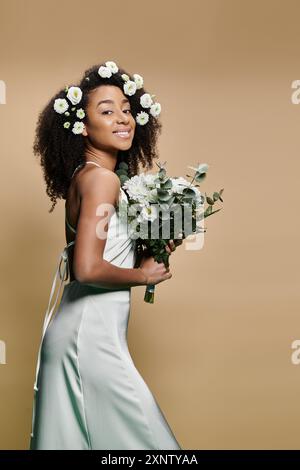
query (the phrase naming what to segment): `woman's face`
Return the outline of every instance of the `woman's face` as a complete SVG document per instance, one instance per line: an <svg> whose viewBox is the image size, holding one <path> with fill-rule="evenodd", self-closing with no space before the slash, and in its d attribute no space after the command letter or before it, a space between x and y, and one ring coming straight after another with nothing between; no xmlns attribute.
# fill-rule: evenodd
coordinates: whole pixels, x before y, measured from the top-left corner
<svg viewBox="0 0 300 470"><path fill-rule="evenodd" d="M127 150L131 147L135 130L136 122L131 113L131 108L129 100L119 87L111 85L102 85L90 92L86 111L87 117L84 130L82 135L88 136L93 146L101 150L112 151ZM129 131L129 134L118 134L117 131Z"/></svg>

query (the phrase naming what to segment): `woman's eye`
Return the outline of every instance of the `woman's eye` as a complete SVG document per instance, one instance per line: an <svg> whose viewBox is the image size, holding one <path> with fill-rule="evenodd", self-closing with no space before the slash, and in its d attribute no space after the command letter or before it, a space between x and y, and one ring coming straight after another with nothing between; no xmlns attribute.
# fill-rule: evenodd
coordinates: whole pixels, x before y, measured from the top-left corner
<svg viewBox="0 0 300 470"><path fill-rule="evenodd" d="M108 111L105 111L101 114L105 114L113 111L109 110L106 110ZM125 110L124 111L124 112L129 111L130 114L131 112L131 110L129 109Z"/></svg>

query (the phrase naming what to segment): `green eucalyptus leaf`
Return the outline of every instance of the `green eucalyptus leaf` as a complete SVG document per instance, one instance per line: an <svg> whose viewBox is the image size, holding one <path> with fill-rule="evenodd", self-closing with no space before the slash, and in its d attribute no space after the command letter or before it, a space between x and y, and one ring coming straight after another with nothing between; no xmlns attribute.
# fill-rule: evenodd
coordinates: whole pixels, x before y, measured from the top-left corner
<svg viewBox="0 0 300 470"><path fill-rule="evenodd" d="M120 176L119 174L119 178L122 186L125 182L125 181L129 180L128 176L122 174Z"/></svg>
<svg viewBox="0 0 300 470"><path fill-rule="evenodd" d="M162 183L161 184L161 189L165 189L165 190L173 188L172 187L172 182L170 178L167 179L167 180Z"/></svg>
<svg viewBox="0 0 300 470"><path fill-rule="evenodd" d="M204 213L204 217L207 217L221 210L221 208L218 209L210 212L211 213L206 214L206 212ZM209 206L210 208L213 206Z"/></svg>
<svg viewBox="0 0 300 470"><path fill-rule="evenodd" d="M172 196L170 195L168 191L158 188L157 191L158 199L160 203L165 203L170 200L171 200Z"/></svg>
<svg viewBox="0 0 300 470"><path fill-rule="evenodd" d="M194 190L192 188L186 187L185 187L182 192L185 196L190 196L188 197L196 198L196 194Z"/></svg>
<svg viewBox="0 0 300 470"><path fill-rule="evenodd" d="M163 168L161 168L158 173L160 179L164 179L166 175L166 170Z"/></svg>
<svg viewBox="0 0 300 470"><path fill-rule="evenodd" d="M206 177L206 173L200 173L196 172L195 177L195 181L199 183L201 183Z"/></svg>
<svg viewBox="0 0 300 470"><path fill-rule="evenodd" d="M212 206L210 206L212 205L208 206L204 213L204 215L205 217L209 215L212 211Z"/></svg>
<svg viewBox="0 0 300 470"><path fill-rule="evenodd" d="M117 171L116 169L116 174L119 175L126 175L127 177L127 173L126 170L122 169L118 169Z"/></svg>
<svg viewBox="0 0 300 470"><path fill-rule="evenodd" d="M125 162L120 162L119 167L121 169L128 170L128 168L129 168L127 163Z"/></svg>
<svg viewBox="0 0 300 470"><path fill-rule="evenodd" d="M208 204L213 205L215 201L213 199L208 196L206 196L206 200Z"/></svg>

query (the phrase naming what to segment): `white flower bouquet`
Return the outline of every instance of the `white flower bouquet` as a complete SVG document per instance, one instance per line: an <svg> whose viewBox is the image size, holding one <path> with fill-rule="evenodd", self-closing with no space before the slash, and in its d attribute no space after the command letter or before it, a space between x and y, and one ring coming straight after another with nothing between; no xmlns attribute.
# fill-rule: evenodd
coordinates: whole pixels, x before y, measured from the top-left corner
<svg viewBox="0 0 300 470"><path fill-rule="evenodd" d="M219 200L223 202L222 196L223 188L218 192L214 192L212 197L202 195L198 188L205 177L208 168L208 164L198 164L198 167L187 167L196 171L191 182L182 177L168 177L164 168L165 164L156 163L160 170L155 174L147 174L143 172L130 178L127 173L128 167L125 162L121 162L117 171L123 189L127 196L127 201L122 200L118 208L119 216L126 218L130 237L136 241L137 254L146 253L158 262L164 262L165 266L169 266L169 254L166 250L169 241L180 242L189 235L207 231L201 225L201 220L219 211L220 209L213 210L213 205ZM154 295L155 285L147 285L144 300L150 303L154 303ZM205 200L208 205L205 209L204 207Z"/></svg>

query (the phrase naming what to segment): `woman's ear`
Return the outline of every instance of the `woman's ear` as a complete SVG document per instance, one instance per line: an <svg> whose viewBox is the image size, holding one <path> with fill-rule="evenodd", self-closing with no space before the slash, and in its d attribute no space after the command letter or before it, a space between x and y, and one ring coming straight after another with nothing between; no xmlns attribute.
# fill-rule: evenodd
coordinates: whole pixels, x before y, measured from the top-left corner
<svg viewBox="0 0 300 470"><path fill-rule="evenodd" d="M86 126L84 126L84 128L82 132L82 135L86 137L87 137L88 134L86 130Z"/></svg>

